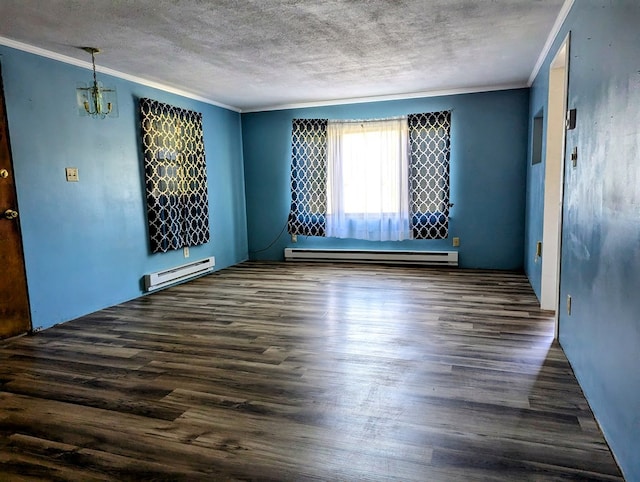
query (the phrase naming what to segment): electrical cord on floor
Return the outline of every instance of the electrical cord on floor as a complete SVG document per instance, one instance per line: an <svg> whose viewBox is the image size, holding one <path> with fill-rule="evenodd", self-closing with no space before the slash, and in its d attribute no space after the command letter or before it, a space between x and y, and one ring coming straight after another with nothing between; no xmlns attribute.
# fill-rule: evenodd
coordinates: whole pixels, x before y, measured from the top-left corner
<svg viewBox="0 0 640 482"><path fill-rule="evenodd" d="M271 248L280 238L287 227L288 223L288 220L284 225L282 229L275 239L266 247L262 249L253 251L249 251L249 254L254 254L262 252L267 250Z"/></svg>

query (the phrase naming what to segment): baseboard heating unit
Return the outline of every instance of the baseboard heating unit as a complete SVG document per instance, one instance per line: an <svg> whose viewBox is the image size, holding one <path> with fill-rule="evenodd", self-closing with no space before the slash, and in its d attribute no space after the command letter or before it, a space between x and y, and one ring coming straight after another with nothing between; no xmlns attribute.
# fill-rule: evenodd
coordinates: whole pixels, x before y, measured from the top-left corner
<svg viewBox="0 0 640 482"><path fill-rule="evenodd" d="M290 261L325 262L375 263L380 264L398 264L432 266L445 266L454 267L458 266L458 251L440 251L376 250L330 249L317 249L285 248L284 252L285 260Z"/></svg>
<svg viewBox="0 0 640 482"><path fill-rule="evenodd" d="M214 270L215 262L215 257L210 257L204 259L185 264L177 267L149 274L144 276L144 282L146 291L152 291L180 282L203 275Z"/></svg>

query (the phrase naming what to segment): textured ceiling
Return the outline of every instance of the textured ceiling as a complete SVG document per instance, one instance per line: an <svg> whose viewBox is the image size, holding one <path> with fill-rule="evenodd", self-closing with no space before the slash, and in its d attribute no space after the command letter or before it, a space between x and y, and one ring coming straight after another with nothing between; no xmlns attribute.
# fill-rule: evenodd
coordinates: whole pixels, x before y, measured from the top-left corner
<svg viewBox="0 0 640 482"><path fill-rule="evenodd" d="M488 88L526 83L563 4L562 0L257 0L0 0L0 36L82 60L90 58L76 46L95 46L104 50L97 58L98 65L163 84L246 111L285 105L377 96L401 95L446 90Z"/></svg>

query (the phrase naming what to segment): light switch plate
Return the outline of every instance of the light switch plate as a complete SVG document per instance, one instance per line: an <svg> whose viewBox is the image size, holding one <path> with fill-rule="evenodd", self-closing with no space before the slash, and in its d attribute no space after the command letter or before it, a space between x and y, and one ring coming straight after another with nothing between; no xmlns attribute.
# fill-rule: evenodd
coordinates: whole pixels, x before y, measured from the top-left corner
<svg viewBox="0 0 640 482"><path fill-rule="evenodd" d="M452 246L455 247L459 247L460 245L460 238L458 237L453 237L452 242Z"/></svg>
<svg viewBox="0 0 640 482"><path fill-rule="evenodd" d="M189 258L190 254L189 249L190 248L186 246L183 248L183 252L184 258Z"/></svg>
<svg viewBox="0 0 640 482"><path fill-rule="evenodd" d="M78 168L72 167L66 167L65 170L66 178L67 182L79 182L79 179Z"/></svg>

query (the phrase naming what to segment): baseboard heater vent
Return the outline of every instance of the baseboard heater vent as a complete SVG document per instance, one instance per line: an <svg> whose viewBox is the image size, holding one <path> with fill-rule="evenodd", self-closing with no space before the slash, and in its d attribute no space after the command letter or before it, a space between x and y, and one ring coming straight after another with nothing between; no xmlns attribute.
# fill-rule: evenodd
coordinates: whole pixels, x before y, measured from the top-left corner
<svg viewBox="0 0 640 482"><path fill-rule="evenodd" d="M215 257L210 257L166 270L144 275L144 282L146 291L152 291L205 274L212 271L215 265Z"/></svg>
<svg viewBox="0 0 640 482"><path fill-rule="evenodd" d="M333 249L315 249L285 248L284 252L285 260L290 261L325 262L375 263L380 264L399 264L433 266L447 266L454 267L458 266L458 251L425 251L371 250Z"/></svg>

